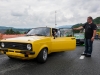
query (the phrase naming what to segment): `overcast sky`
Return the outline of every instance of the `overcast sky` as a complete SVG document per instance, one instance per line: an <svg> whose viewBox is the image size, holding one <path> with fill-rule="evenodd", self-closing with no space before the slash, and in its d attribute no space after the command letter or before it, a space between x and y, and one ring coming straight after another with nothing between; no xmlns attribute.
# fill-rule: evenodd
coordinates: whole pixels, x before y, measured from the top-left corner
<svg viewBox="0 0 100 75"><path fill-rule="evenodd" d="M45 26L54 27L55 25L55 10L57 11L56 16L57 14L57 24L58 26L65 25L72 25L78 23L82 23L86 22L86 20L88 16L92 16L94 18L98 16L100 16L100 0L0 0L0 26L7 26L21 28L29 28L34 27Z"/></svg>

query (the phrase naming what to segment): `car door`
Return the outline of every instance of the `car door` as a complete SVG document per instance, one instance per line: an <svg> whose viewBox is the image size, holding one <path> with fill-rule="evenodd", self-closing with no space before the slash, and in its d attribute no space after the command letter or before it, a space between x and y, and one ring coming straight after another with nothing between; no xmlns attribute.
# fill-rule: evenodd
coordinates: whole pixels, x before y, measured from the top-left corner
<svg viewBox="0 0 100 75"><path fill-rule="evenodd" d="M51 40L52 42L52 52L57 52L62 50L63 49L62 45L64 44L62 43L63 41L61 37L58 37L54 39L54 36Z"/></svg>
<svg viewBox="0 0 100 75"><path fill-rule="evenodd" d="M66 51L71 50L75 50L76 46L76 39L77 38L73 37L73 33L74 34L72 29L70 28L66 28L64 29L65 28L61 29L61 33L62 37L61 35L62 39L63 46L62 46L64 51L65 51L68 50Z"/></svg>
<svg viewBox="0 0 100 75"><path fill-rule="evenodd" d="M56 37L58 38L53 39L55 38L52 38L52 52L65 51L74 50L76 47L76 41L75 37Z"/></svg>
<svg viewBox="0 0 100 75"><path fill-rule="evenodd" d="M62 41L60 36L57 35L58 30L54 28L52 30L52 36L51 40L52 46L52 52L56 52L61 50L62 49L61 42ZM58 37L53 37L56 36ZM55 33L56 31L56 35Z"/></svg>
<svg viewBox="0 0 100 75"><path fill-rule="evenodd" d="M75 37L63 37L64 41L63 40L64 44L63 42L64 46L63 44L63 50L66 51L75 50L76 46L76 41ZM65 46L65 44L66 44L66 45Z"/></svg>

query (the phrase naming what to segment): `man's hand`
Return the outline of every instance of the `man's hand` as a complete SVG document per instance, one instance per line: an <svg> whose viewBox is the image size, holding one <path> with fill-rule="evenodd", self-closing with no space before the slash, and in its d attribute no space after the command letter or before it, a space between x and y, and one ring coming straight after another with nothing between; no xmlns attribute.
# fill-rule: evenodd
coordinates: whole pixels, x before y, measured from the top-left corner
<svg viewBox="0 0 100 75"><path fill-rule="evenodd" d="M73 30L77 30L77 28L73 28Z"/></svg>
<svg viewBox="0 0 100 75"><path fill-rule="evenodd" d="M92 36L91 41L94 41L94 38L96 34L96 30L94 30L93 33L93 38Z"/></svg>
<svg viewBox="0 0 100 75"><path fill-rule="evenodd" d="M81 26L77 28L73 28L73 30L80 30L84 27Z"/></svg>
<svg viewBox="0 0 100 75"><path fill-rule="evenodd" d="M94 37L93 38L92 36L91 41L94 41Z"/></svg>

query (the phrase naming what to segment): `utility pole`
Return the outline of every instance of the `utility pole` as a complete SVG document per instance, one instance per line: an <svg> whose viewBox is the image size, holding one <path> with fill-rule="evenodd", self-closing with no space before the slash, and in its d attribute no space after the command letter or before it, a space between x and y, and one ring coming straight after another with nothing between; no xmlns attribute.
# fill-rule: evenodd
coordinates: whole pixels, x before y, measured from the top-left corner
<svg viewBox="0 0 100 75"><path fill-rule="evenodd" d="M55 29L57 24L56 21L56 14L57 12L55 10Z"/></svg>

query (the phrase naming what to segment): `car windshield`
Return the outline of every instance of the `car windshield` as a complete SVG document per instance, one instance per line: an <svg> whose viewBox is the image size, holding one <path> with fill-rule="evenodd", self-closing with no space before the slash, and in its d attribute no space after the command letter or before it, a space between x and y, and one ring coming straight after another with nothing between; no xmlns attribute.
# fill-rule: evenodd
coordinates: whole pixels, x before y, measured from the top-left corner
<svg viewBox="0 0 100 75"><path fill-rule="evenodd" d="M44 27L40 27L38 28L34 28L29 31L26 35L29 36L50 36L50 28Z"/></svg>

